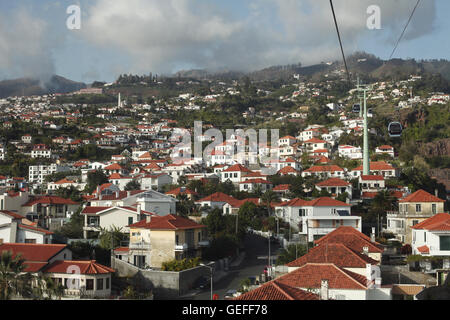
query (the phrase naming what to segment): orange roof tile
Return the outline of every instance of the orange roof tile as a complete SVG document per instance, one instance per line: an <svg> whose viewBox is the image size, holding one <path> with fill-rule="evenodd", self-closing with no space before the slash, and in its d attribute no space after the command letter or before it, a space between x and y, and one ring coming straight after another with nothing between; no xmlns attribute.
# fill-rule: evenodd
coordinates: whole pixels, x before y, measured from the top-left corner
<svg viewBox="0 0 450 320"><path fill-rule="evenodd" d="M330 178L330 179L323 181L317 184L316 185L316 186L323 187L340 187L349 186L350 184L350 183L339 178Z"/></svg>
<svg viewBox="0 0 450 320"><path fill-rule="evenodd" d="M137 223L133 224L128 227L132 228L141 228L153 230L178 230L189 229L206 228L206 226L197 223L192 220L171 214L166 216L156 216L152 217L150 223L145 219Z"/></svg>
<svg viewBox="0 0 450 320"><path fill-rule="evenodd" d="M301 300L320 300L320 297L318 295L296 288L292 287L286 284L274 280L264 284L258 288L244 294L232 300L243 301L249 301L247 300L256 301L266 301Z"/></svg>
<svg viewBox="0 0 450 320"><path fill-rule="evenodd" d="M365 290L367 289L367 282L366 277L340 268L331 263L325 264L309 263L302 266L298 269L278 278L277 281L283 284L298 288L304 288L321 289L321 280L328 280L328 285L330 289L342 289Z"/></svg>
<svg viewBox="0 0 450 320"><path fill-rule="evenodd" d="M415 192L406 197L399 201L400 203L413 202L445 202L445 200L443 200L423 190L419 190Z"/></svg>
<svg viewBox="0 0 450 320"><path fill-rule="evenodd" d="M287 264L288 267L300 267L308 263L332 263L341 268L366 268L367 264L377 265L379 262L369 257L368 256L352 250L343 244L339 243L325 243L309 250L307 254Z"/></svg>
<svg viewBox="0 0 450 320"><path fill-rule="evenodd" d="M412 229L420 230L439 231L450 231L450 214L446 213L440 213L431 217L412 227Z"/></svg>
<svg viewBox="0 0 450 320"><path fill-rule="evenodd" d="M114 273L115 271L114 269L98 264L95 260L89 261L71 261L66 260L62 261L56 261L51 264L47 267L42 270L43 272L48 273L67 273L75 266L79 268L80 274L90 274L88 275L97 274L105 274Z"/></svg>

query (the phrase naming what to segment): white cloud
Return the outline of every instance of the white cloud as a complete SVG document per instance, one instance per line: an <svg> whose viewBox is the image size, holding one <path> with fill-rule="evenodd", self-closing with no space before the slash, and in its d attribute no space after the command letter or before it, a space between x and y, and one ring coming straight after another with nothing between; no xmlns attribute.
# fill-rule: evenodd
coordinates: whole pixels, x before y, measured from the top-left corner
<svg viewBox="0 0 450 320"><path fill-rule="evenodd" d="M28 10L23 8L11 14L4 14L0 13L0 78L30 77L38 78L45 81L54 73L54 66L51 54L51 48L56 44L48 37L48 25L44 20L32 16Z"/></svg>
<svg viewBox="0 0 450 320"><path fill-rule="evenodd" d="M142 71L171 72L181 65L189 65L193 67L242 69L249 70L276 64L297 63L310 64L329 59L339 59L340 55L335 28L328 1L306 0L253 0L248 3L250 14L246 20L237 21L221 12L209 2L189 0L170 0L164 1L148 0L115 1L99 0L88 10L88 19L84 26L84 35L96 45L118 48L130 54L134 62L134 71ZM358 50L358 41L364 36L376 36L378 42L382 38L387 50L399 35L413 7L413 3L408 0L357 0L353 1L335 1L335 8L347 53ZM431 32L435 16L435 0L422 3L410 27L405 39L412 39ZM380 5L383 31L368 31L366 25L368 5Z"/></svg>

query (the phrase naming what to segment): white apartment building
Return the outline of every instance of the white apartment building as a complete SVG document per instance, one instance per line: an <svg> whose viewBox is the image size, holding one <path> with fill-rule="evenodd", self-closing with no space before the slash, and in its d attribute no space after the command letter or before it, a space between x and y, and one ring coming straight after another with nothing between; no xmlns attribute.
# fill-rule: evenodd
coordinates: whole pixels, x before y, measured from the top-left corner
<svg viewBox="0 0 450 320"><path fill-rule="evenodd" d="M42 184L46 181L45 180L46 177L55 173L62 172L66 172L70 171L70 168L65 166L61 166L56 164L52 164L50 165L43 165L29 166L29 182L32 183L37 183Z"/></svg>

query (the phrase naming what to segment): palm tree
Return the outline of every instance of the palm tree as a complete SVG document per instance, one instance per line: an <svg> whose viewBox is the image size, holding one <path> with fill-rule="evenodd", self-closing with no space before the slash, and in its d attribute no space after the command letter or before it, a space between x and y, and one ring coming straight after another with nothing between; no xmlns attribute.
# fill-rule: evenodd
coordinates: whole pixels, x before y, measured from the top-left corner
<svg viewBox="0 0 450 320"><path fill-rule="evenodd" d="M26 265L24 264L25 260L19 255L13 256L12 252L8 251L4 251L1 255L0 260L0 300L9 300L12 296L16 295L25 297L29 297L31 294L31 288L32 276L29 274L24 272Z"/></svg>
<svg viewBox="0 0 450 320"><path fill-rule="evenodd" d="M265 205L268 211L270 217L272 215L271 212L271 204L279 201L279 198L277 194L271 190L269 190L261 196L262 203Z"/></svg>

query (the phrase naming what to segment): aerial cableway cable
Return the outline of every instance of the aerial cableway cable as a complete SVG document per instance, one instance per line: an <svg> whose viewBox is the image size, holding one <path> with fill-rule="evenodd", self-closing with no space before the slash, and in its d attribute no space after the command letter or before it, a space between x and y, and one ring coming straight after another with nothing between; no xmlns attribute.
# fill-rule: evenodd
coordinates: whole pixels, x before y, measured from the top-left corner
<svg viewBox="0 0 450 320"><path fill-rule="evenodd" d="M337 21L336 17L332 0L330 0L330 3L334 20L337 32L340 45L344 63L348 78L348 81L351 83L350 73L349 72L346 60L342 42L341 38Z"/></svg>
<svg viewBox="0 0 450 320"><path fill-rule="evenodd" d="M389 58L389 60L391 60L397 48L405 33L411 21L418 6L421 0L418 0L409 18L407 23L396 44Z"/></svg>

